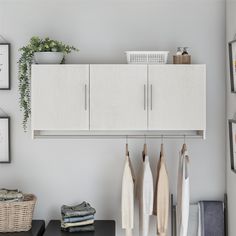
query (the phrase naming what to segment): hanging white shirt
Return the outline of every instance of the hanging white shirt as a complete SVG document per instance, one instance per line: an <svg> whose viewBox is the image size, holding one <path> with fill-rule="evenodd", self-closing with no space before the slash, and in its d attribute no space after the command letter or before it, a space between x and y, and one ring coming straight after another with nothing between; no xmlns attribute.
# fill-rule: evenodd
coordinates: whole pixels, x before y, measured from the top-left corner
<svg viewBox="0 0 236 236"><path fill-rule="evenodd" d="M139 184L138 188L139 188L138 192L139 204L139 235L142 236L148 236L149 234L149 219L153 212L153 197L154 193L153 188L153 178L151 170L148 156L145 156L145 160L142 163L142 165L140 175Z"/></svg>
<svg viewBox="0 0 236 236"><path fill-rule="evenodd" d="M126 236L132 236L132 230L134 227L134 176L132 170L132 168L129 156L126 156L124 169L122 183L122 199L121 203L122 221L122 228L126 230Z"/></svg>
<svg viewBox="0 0 236 236"><path fill-rule="evenodd" d="M188 231L189 211L190 198L189 179L189 175L188 171L189 165L189 158L186 150L182 153L180 153L179 166L178 176L177 197L177 215L176 219L177 223L177 236L187 236Z"/></svg>

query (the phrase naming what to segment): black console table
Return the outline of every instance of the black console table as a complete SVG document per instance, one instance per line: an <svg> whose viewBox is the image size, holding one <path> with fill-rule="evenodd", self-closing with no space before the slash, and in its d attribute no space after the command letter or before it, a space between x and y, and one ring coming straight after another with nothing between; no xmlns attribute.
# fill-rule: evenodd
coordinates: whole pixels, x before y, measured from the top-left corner
<svg viewBox="0 0 236 236"><path fill-rule="evenodd" d="M0 233L0 236L42 236L45 230L45 221L43 220L33 220L32 223L32 227L30 231L22 232L14 232L4 233Z"/></svg>
<svg viewBox="0 0 236 236"><path fill-rule="evenodd" d="M59 220L51 220L46 228L44 236L72 236L70 235L77 236L115 236L115 221L109 220L96 220L94 224L95 226L95 231L93 232L84 232L72 233L61 231L60 224L61 224Z"/></svg>

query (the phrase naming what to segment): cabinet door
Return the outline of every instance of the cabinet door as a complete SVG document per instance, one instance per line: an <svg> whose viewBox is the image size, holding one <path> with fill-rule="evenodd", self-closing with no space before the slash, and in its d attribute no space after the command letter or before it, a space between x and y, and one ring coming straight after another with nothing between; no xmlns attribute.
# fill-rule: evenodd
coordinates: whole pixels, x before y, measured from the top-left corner
<svg viewBox="0 0 236 236"><path fill-rule="evenodd" d="M205 65L149 65L149 97L150 101L149 112L149 130L205 130L206 122L206 72Z"/></svg>
<svg viewBox="0 0 236 236"><path fill-rule="evenodd" d="M89 130L89 102L89 65L34 65L32 68L32 126L33 130Z"/></svg>
<svg viewBox="0 0 236 236"><path fill-rule="evenodd" d="M90 65L90 91L91 95L90 100L90 130L147 130L147 65Z"/></svg>

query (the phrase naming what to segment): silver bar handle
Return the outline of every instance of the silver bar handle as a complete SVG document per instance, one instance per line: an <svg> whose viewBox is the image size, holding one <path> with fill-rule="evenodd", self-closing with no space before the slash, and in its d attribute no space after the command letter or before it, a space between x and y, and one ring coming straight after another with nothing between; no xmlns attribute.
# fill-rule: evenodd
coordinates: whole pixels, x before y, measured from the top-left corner
<svg viewBox="0 0 236 236"><path fill-rule="evenodd" d="M144 110L146 110L146 85L144 83Z"/></svg>
<svg viewBox="0 0 236 236"><path fill-rule="evenodd" d="M152 111L153 108L153 87L151 83L150 90L150 98L151 96L150 107Z"/></svg>
<svg viewBox="0 0 236 236"><path fill-rule="evenodd" d="M87 111L87 84L85 84L85 105L84 103L85 107L85 111Z"/></svg>

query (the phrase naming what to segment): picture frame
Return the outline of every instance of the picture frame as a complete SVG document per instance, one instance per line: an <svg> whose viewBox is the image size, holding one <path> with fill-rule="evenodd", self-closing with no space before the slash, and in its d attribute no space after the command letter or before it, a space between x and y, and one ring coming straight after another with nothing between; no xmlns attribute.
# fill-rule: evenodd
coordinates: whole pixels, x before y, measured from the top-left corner
<svg viewBox="0 0 236 236"><path fill-rule="evenodd" d="M236 120L229 120L229 134L230 150L230 157L231 169L235 174L236 172Z"/></svg>
<svg viewBox="0 0 236 236"><path fill-rule="evenodd" d="M9 90L11 89L10 76L10 43L0 43L0 90Z"/></svg>
<svg viewBox="0 0 236 236"><path fill-rule="evenodd" d="M11 163L10 146L10 117L6 116L0 116L0 163Z"/></svg>

